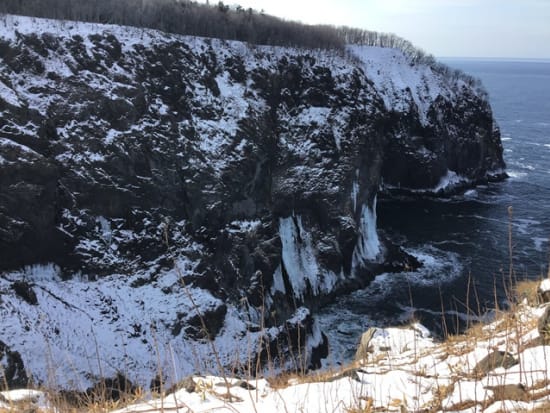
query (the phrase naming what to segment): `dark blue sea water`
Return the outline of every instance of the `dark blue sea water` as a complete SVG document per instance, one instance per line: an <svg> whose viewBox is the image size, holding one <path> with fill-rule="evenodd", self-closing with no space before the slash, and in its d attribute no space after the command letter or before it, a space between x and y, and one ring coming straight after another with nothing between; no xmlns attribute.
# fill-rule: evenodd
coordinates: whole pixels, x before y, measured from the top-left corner
<svg viewBox="0 0 550 413"><path fill-rule="evenodd" d="M419 272L381 275L368 288L344 297L321 311L320 320L323 330L329 333L333 362L352 357L361 332L372 326L394 325L415 317L437 333L465 326L465 321L490 312L496 305L506 304L506 285L510 278L539 278L547 273L550 247L550 61L503 61L449 60L444 63L480 78L488 92L495 117L501 129L509 180L477 188L447 200L426 197L420 199L380 200L378 204L378 229L389 234L410 252L418 256L425 264Z"/></svg>

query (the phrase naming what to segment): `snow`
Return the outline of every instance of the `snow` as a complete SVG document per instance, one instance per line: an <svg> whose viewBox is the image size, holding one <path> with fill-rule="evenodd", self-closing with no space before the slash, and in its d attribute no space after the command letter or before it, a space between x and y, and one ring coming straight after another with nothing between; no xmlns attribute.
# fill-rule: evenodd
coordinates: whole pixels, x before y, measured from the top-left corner
<svg viewBox="0 0 550 413"><path fill-rule="evenodd" d="M159 359L167 372L177 371L179 375L191 374L199 366L204 370L220 371L212 362L213 358L211 347L207 343L193 342L172 334L172 325L178 321L178 314L189 315L220 305L221 301L200 288L184 287L180 279L196 265L184 257L180 257L176 269L163 272L152 282L138 287L132 286L132 281L150 275L142 273L121 282L122 275L113 275L96 282L76 278L60 282L57 269L54 265L37 266L24 270L23 274L13 273L0 279L0 289L7 290L12 280L24 278L32 283L40 306L33 306L12 295L4 295L0 304L0 316L3 321L2 341L9 342L12 350L20 353L25 360L32 360L30 373L40 382L47 380L61 387L85 388L93 383L94 376L112 376L123 369L133 381L146 385L157 372ZM254 345L260 333L247 333L247 327L233 307L229 305L225 325L214 343L225 366L247 358L247 343ZM172 374L167 374L168 382L175 379ZM108 225L102 229L108 237ZM189 301L192 296L197 308Z"/></svg>
<svg viewBox="0 0 550 413"><path fill-rule="evenodd" d="M56 412L55 407L49 402L47 393L38 390L28 389L16 389L18 390L2 391L0 393L0 409L5 409L10 412L15 410L20 406L30 405L41 410L38 411L51 411ZM22 408L21 411L36 411L38 410Z"/></svg>
<svg viewBox="0 0 550 413"><path fill-rule="evenodd" d="M23 104L13 89L12 89L7 86L0 80L0 98L4 100L7 103L13 106L20 107L24 106L23 105Z"/></svg>
<svg viewBox="0 0 550 413"><path fill-rule="evenodd" d="M545 278L547 279L542 280L539 286L539 289L541 293L547 292L550 291L550 280L549 278Z"/></svg>
<svg viewBox="0 0 550 413"><path fill-rule="evenodd" d="M527 346L539 334L533 325L544 309L524 305L516 310L518 324L512 328L501 328L503 322L498 319L474 336L456 337L452 342L438 343L431 338L425 328L417 323L407 327L378 329L373 339L379 350L374 349L371 358L344 368L325 372L320 376L312 375L288 380L287 385L274 387L267 379L247 377L239 379L228 376L229 390L221 377L198 375L192 377L197 390L191 394L182 389L168 395L161 401L157 399L141 402L115 412L122 413L145 411L161 412L162 408L180 411L204 412L208 411L249 413L286 411L315 412L326 411L343 413L355 409L392 412L413 411L490 413L499 411L518 412L540 406L546 401L550 386L547 379L550 372L550 364L543 361L550 359L550 346L539 344ZM507 369L499 367L482 376L472 375L476 363L494 350L508 351L520 362ZM523 386L532 397L531 401L495 400L495 389L502 385ZM243 380L253 387L248 390L239 385ZM227 399L228 390L233 400Z"/></svg>
<svg viewBox="0 0 550 413"><path fill-rule="evenodd" d="M347 50L363 62L363 68L369 79L373 81L376 89L382 98L387 109L402 112L407 112L412 103L419 109L420 119L423 124L427 124L427 113L432 102L441 94L445 95L449 93L447 88L443 87L442 80L438 78L428 65L412 65L410 59L399 50L388 48L366 46L350 45Z"/></svg>
<svg viewBox="0 0 550 413"><path fill-rule="evenodd" d="M109 129L105 137L104 141L107 145L113 143L118 137L122 135L122 132L113 129Z"/></svg>
<svg viewBox="0 0 550 413"><path fill-rule="evenodd" d="M229 233L242 233L251 232L257 229L261 226L261 221L258 219L254 220L240 220L232 221L229 225Z"/></svg>

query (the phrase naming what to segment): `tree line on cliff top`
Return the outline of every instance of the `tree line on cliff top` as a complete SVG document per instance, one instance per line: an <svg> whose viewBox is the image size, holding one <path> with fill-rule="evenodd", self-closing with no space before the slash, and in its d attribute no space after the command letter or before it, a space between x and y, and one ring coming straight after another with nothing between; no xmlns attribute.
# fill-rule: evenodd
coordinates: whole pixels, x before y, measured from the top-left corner
<svg viewBox="0 0 550 413"><path fill-rule="evenodd" d="M1 0L0 5L0 13L6 13L36 17L122 25L154 29L171 33L242 41L258 45L266 45L335 50L344 53L346 44L356 44L400 49L413 63L426 64L449 78L460 79L477 88L481 88L478 80L437 62L433 56L416 47L410 42L396 35L343 26L339 27L328 25L309 25L294 21L289 21L247 8L226 5L222 2L213 5L187 0Z"/></svg>
<svg viewBox="0 0 550 413"><path fill-rule="evenodd" d="M0 13L7 13L48 18L123 25L156 29L166 32L248 42L254 44L343 50L346 43L352 43L406 49L407 54L422 56L426 54L405 40L391 34L383 34L366 30L325 25L308 25L298 22L281 19L250 8L246 9L239 6L230 7L221 2L214 6L187 0L3 0L0 4Z"/></svg>

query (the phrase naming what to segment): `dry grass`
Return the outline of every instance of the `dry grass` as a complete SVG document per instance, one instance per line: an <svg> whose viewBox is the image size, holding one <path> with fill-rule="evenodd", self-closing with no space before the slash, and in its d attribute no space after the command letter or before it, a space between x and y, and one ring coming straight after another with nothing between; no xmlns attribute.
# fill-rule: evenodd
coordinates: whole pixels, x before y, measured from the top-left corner
<svg viewBox="0 0 550 413"><path fill-rule="evenodd" d="M523 280L525 281L520 281L515 285L514 292L515 299L517 302L521 302L525 299L529 305L535 306L541 304L541 298L538 292L538 287L540 283L540 280Z"/></svg>
<svg viewBox="0 0 550 413"><path fill-rule="evenodd" d="M542 404L534 409L530 410L521 410L520 413L549 413L550 411L550 402L546 402Z"/></svg>
<svg viewBox="0 0 550 413"><path fill-rule="evenodd" d="M318 383L326 383L334 381L344 377L351 377L359 369L364 366L361 362L355 361L344 366L340 366L333 368L329 368L304 374L300 372L286 372L270 377L265 377L271 388L278 390L284 389L295 384Z"/></svg>

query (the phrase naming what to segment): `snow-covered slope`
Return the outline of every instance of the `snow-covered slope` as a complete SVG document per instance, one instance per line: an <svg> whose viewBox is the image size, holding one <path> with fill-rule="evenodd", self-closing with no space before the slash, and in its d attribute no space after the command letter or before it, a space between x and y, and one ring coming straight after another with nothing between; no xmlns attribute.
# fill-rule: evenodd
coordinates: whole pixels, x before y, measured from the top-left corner
<svg viewBox="0 0 550 413"><path fill-rule="evenodd" d="M239 378L231 375L225 377L195 374L182 380L161 399L146 395L143 399L116 411L118 413L143 412L251 412L324 412L375 411L394 412L413 411L478 413L548 411L550 388L548 381L550 348L544 328L548 322L549 306L530 306L525 302L514 309L514 313L503 314L489 324L476 326L464 336L455 336L444 342L438 342L432 338L424 327L416 323L406 327L375 329L365 343L366 353L350 366L319 374L298 375L289 379L284 377L254 378L245 374ZM28 407L54 408L47 394L34 390L18 390L10 392L0 392L7 402L0 401L0 408L17 406L19 400L35 400Z"/></svg>
<svg viewBox="0 0 550 413"><path fill-rule="evenodd" d="M242 43L172 35L133 28L0 15L0 271L0 327L3 331L1 348L19 379L25 369L34 379L85 388L98 375L109 375L120 369L144 384L156 375L160 358L165 379L212 366L216 351L223 367L243 367L250 357L273 358L307 354L306 366L318 366L327 349L326 340L310 312L338 293L365 285L380 271L415 267L414 259L387 244L376 227L376 194L382 182L408 187L403 177L412 178L410 188L435 187L442 178L453 174L473 183L502 168L501 148L488 105L477 92L426 67L412 66L400 52L363 47L350 49L355 58L335 51L316 51L246 45ZM305 347L308 352L291 352L294 347Z"/></svg>
<svg viewBox="0 0 550 413"><path fill-rule="evenodd" d="M411 411L487 413L503 412L547 411L550 388L547 378L550 370L547 360L550 355L550 347L542 343L536 324L545 309L522 306L513 319L505 317L480 329L478 333L463 337L456 337L453 342L437 343L425 335L422 326L414 325L408 328L390 328L377 331L372 341L375 349L369 358L333 375L325 374L318 378L312 377L292 380L285 386L274 387L266 380L249 380L249 389L242 385L242 380L230 379L229 394L235 396L228 401L226 385L220 377L193 377L194 391L189 386L165 397L162 401L157 399L135 404L118 412L162 411L161 407L187 409L196 412L205 411L274 412L285 411L320 412L379 411L396 412Z"/></svg>

